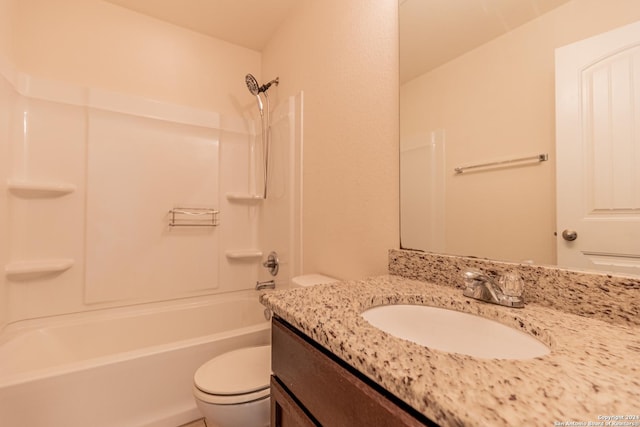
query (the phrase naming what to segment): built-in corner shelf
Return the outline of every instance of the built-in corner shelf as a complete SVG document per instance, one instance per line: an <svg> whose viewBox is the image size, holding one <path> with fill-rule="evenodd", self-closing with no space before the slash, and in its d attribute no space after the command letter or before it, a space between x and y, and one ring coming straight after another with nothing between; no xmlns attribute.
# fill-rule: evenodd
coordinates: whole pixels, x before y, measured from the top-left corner
<svg viewBox="0 0 640 427"><path fill-rule="evenodd" d="M8 264L5 268L5 273L7 277L39 274L56 273L66 271L74 265L75 261L74 259L41 259L43 260L16 261Z"/></svg>
<svg viewBox="0 0 640 427"><path fill-rule="evenodd" d="M27 198L36 198L59 197L74 192L77 187L73 184L61 182L52 182L32 181L11 179L7 181L7 187L11 193L17 196Z"/></svg>
<svg viewBox="0 0 640 427"><path fill-rule="evenodd" d="M225 252L226 257L231 260L248 260L261 259L262 255L263 255L262 251L258 250L229 250Z"/></svg>
<svg viewBox="0 0 640 427"><path fill-rule="evenodd" d="M253 203L258 202L264 200L263 196L255 194L243 193L227 193L226 196L229 201L241 203Z"/></svg>

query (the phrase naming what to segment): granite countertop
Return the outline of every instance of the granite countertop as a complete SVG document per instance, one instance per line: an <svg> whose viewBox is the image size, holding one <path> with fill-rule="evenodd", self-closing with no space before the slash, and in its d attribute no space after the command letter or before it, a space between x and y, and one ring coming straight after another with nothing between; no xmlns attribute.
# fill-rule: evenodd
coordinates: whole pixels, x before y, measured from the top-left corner
<svg viewBox="0 0 640 427"><path fill-rule="evenodd" d="M298 289L282 290L263 294L260 301L276 314L359 371L441 426L588 425L604 425L615 416L640 416L640 327L613 324L531 304L520 310L489 304L463 297L461 290L391 275ZM480 315L514 327L535 336L551 348L550 355L527 360L480 359L465 355L437 351L390 335L372 326L359 315L372 306L401 303L436 306ZM640 425L640 419L618 419L619 425Z"/></svg>

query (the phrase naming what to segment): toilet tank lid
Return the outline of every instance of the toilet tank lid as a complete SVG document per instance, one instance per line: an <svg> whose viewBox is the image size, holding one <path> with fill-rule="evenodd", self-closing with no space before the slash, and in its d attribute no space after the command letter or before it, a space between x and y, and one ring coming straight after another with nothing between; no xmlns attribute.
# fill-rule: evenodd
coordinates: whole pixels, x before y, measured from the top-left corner
<svg viewBox="0 0 640 427"><path fill-rule="evenodd" d="M320 274L308 274L308 275L295 276L292 280L294 286L304 287L316 285L323 284L331 283L339 281L339 279L324 275Z"/></svg>

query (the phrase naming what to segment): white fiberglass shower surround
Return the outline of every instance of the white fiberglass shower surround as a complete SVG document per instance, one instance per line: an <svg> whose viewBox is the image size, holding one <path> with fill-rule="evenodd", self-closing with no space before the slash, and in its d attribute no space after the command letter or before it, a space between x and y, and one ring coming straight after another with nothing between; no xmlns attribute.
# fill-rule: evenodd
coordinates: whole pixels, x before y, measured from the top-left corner
<svg viewBox="0 0 640 427"><path fill-rule="evenodd" d="M302 94L279 102L272 111L272 139L268 199L260 197L262 185L259 123L255 109L236 117L109 92L95 88L82 88L39 79L21 73L0 57L0 177L6 186L0 197L0 261L4 268L0 283L0 417L10 425L49 426L175 426L199 417L191 392L192 374L203 362L234 347L263 344L269 341L269 325L257 300L256 281L272 278L261 264L271 250L277 251L282 264L275 285L287 286L292 275L299 273L299 227ZM249 93L246 103L256 106Z"/></svg>

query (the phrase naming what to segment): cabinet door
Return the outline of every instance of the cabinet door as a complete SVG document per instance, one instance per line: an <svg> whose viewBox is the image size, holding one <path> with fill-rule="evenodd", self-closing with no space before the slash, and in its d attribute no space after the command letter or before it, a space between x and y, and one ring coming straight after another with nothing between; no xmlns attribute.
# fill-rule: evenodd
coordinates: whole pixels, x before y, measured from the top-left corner
<svg viewBox="0 0 640 427"><path fill-rule="evenodd" d="M295 401L282 387L276 378L272 376L271 379L271 427L313 427L317 426L298 404Z"/></svg>
<svg viewBox="0 0 640 427"><path fill-rule="evenodd" d="M274 317L272 331L272 370L276 380L296 402L299 410L304 414L309 414L307 420L326 427L422 427L430 425L428 419L423 422L418 419L422 415L409 413L411 409L406 406L401 407L401 402L383 391L375 389L352 368L318 349L310 339ZM290 424L306 426L315 424ZM281 404L281 413L286 408ZM272 419L278 414L272 414Z"/></svg>

